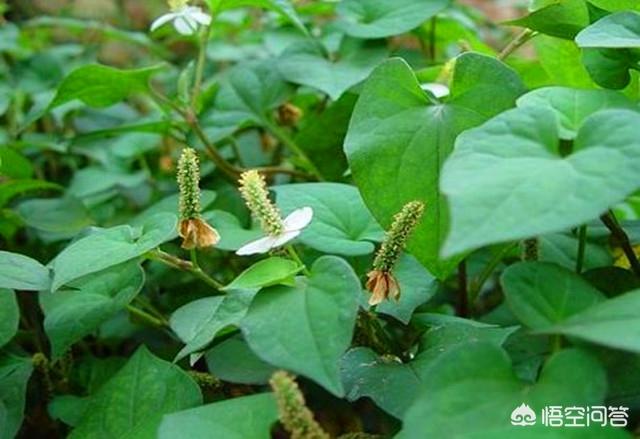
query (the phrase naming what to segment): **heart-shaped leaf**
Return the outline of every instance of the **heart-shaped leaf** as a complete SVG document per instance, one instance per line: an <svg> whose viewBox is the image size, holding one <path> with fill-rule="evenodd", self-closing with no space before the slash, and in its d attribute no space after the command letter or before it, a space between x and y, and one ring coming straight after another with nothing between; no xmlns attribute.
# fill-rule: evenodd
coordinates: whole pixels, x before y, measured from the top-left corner
<svg viewBox="0 0 640 439"><path fill-rule="evenodd" d="M212 341L220 330L231 325L238 326L245 315L257 289L251 290L241 290L229 291L225 297L209 297L190 302L180 308L173 313L170 320L171 327L186 345L181 350L176 356L176 360L203 349Z"/></svg>
<svg viewBox="0 0 640 439"><path fill-rule="evenodd" d="M630 69L640 70L640 54L637 49L640 48L640 13L629 11L625 11L608 15L587 27L577 35L575 40L579 47L584 49L583 60L588 70L595 82L604 87L618 89L626 87L631 80Z"/></svg>
<svg viewBox="0 0 640 439"><path fill-rule="evenodd" d="M384 0L342 0L337 7L341 29L349 35L360 38L382 38L404 33L416 28L451 4L449 0L396 0L392 1Z"/></svg>
<svg viewBox="0 0 640 439"><path fill-rule="evenodd" d="M620 108L637 109L636 104L621 93L607 90L588 90L563 87L546 87L529 92L518 99L517 103L518 107L535 106L547 107L553 110L558 117L560 138L570 140L575 138L580 127L588 116L600 110L612 108Z"/></svg>
<svg viewBox="0 0 640 439"><path fill-rule="evenodd" d="M336 183L303 183L277 186L271 188L275 191L277 204L285 215L301 207L309 206L313 208L314 214L312 222L302 233L300 239L305 245L320 251L327 253L350 256L361 255L372 253L374 249L373 242L382 240L383 231L372 217L363 202L358 190L353 186Z"/></svg>
<svg viewBox="0 0 640 439"><path fill-rule="evenodd" d="M4 251L0 251L0 288L19 290L35 291L48 290L51 282L48 269L37 261L26 256L19 254Z"/></svg>
<svg viewBox="0 0 640 439"><path fill-rule="evenodd" d="M125 225L96 231L65 248L50 264L54 272L53 282L51 288L54 292L64 285L83 276L100 271L138 257L174 237L177 221L174 214L162 213L154 216L138 229Z"/></svg>
<svg viewBox="0 0 640 439"><path fill-rule="evenodd" d="M386 58L387 52L384 46L378 44L364 43L350 39L345 39L339 52L329 59L318 44L310 41L299 44L292 45L281 54L278 60L278 67L284 78L293 83L310 86L327 94L334 100L339 99L348 89L364 80L378 64Z"/></svg>
<svg viewBox="0 0 640 439"><path fill-rule="evenodd" d="M553 327L542 331L548 333L557 333L578 338L613 348L636 352L640 352L640 316L637 311L640 304L640 290L636 290L597 304L567 319Z"/></svg>
<svg viewBox="0 0 640 439"><path fill-rule="evenodd" d="M139 265L135 262L129 262L85 277L68 285L68 289L59 290L53 294L46 292L40 294L39 299L45 314L44 328L51 343L52 359L57 360L74 343L93 332L103 323L125 308L133 299L141 289L144 283L144 273Z"/></svg>
<svg viewBox="0 0 640 439"><path fill-rule="evenodd" d="M99 438L156 438L156 432L164 414L193 407L202 404L202 395L196 383L179 367L154 356L144 347L140 347L121 370L105 384L90 398L85 415L68 438L75 439L92 437Z"/></svg>
<svg viewBox="0 0 640 439"><path fill-rule="evenodd" d="M421 350L412 361L405 363L389 357L381 357L368 348L355 348L346 353L341 360L342 378L349 400L353 401L363 397L369 397L381 408L397 418L401 418L416 397L424 379L434 362L439 356L462 343L479 342L495 343L497 347L502 345L508 336L513 332L515 328L500 328L461 319L436 326L424 335Z"/></svg>
<svg viewBox="0 0 640 439"><path fill-rule="evenodd" d="M466 129L476 126L513 105L516 99L524 90L522 83L514 72L499 61L479 54L470 53L462 55L457 59L451 86L451 96L446 103L433 103L422 89L414 74L406 63L399 59L387 61L375 70L366 82L353 114L345 144L345 150L356 182L365 202L378 221L385 227L391 224L393 216L408 202L421 199L426 205L425 213L408 244L408 250L432 273L439 278L445 278L457 264L458 259L440 260L439 249L449 229L449 217L447 205L439 187L439 179L442 165L452 149L457 135Z"/></svg>
<svg viewBox="0 0 640 439"><path fill-rule="evenodd" d="M298 277L296 287L276 286L261 291L256 297L242 323L242 329L249 346L259 357L276 366L288 369L312 379L337 396L342 396L344 392L339 375L339 358L350 345L358 306L357 299L361 288L359 280L349 265L342 259L330 256L325 256L320 258L312 265L310 278Z"/></svg>
<svg viewBox="0 0 640 439"><path fill-rule="evenodd" d="M59 86L55 97L47 108L51 110L67 102L77 99L92 107L108 107L126 98L134 93L149 91L149 79L156 73L164 67L160 65L136 70L120 70L112 67L101 65L88 65L79 68L70 73Z"/></svg>
<svg viewBox="0 0 640 439"><path fill-rule="evenodd" d="M276 402L271 392L230 399L175 413L165 415L158 431L158 439L177 439L187 437L194 439L209 439L213 437L217 439L269 439L271 427L278 419L278 412Z"/></svg>
<svg viewBox="0 0 640 439"><path fill-rule="evenodd" d="M564 428L562 435L556 434L558 430L544 426L539 417L536 424L523 428L509 423L509 415L524 402L538 415L551 402L562 407L601 405L606 395L606 374L599 362L593 357L579 350L564 350L556 354L548 360L537 383L532 386L527 386L517 380L512 371L509 357L501 348L485 343L460 345L439 357L424 380L418 399L405 415L403 428L397 439L428 437L505 437L522 439L529 438L627 438L624 430L593 424L589 427L576 429Z"/></svg>
<svg viewBox="0 0 640 439"><path fill-rule="evenodd" d="M573 145L573 153L565 157L561 157L557 116L549 108L534 106L507 111L478 128L467 131L458 138L455 151L444 166L441 185L451 208L451 231L443 249L443 254L452 255L488 244L530 237L574 227L592 220L640 187L637 176L640 171L640 140L635 129L640 123L640 114L629 110L605 110L588 117L581 126Z"/></svg>
<svg viewBox="0 0 640 439"><path fill-rule="evenodd" d="M539 262L527 262L511 265L504 271L501 279L507 303L514 314L528 327L534 329L543 329L565 320L568 317L603 301L605 297L596 289L574 272L554 264Z"/></svg>

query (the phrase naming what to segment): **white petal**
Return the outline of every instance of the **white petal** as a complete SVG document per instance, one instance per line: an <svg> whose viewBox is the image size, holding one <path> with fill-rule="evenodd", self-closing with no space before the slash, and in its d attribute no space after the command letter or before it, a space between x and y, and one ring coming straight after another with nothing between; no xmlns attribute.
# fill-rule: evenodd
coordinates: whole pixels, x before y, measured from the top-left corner
<svg viewBox="0 0 640 439"><path fill-rule="evenodd" d="M266 253L276 246L275 245L276 238L271 237L267 236L254 241L249 242L236 251L236 254L241 256L246 255L259 254Z"/></svg>
<svg viewBox="0 0 640 439"><path fill-rule="evenodd" d="M180 15L173 13L167 13L157 18L152 24L150 28L152 32L154 31L165 24L173 20Z"/></svg>
<svg viewBox="0 0 640 439"><path fill-rule="evenodd" d="M192 19L201 24L207 26L211 23L212 19L210 15L204 13L200 7L190 7L185 11L185 15L189 15Z"/></svg>
<svg viewBox="0 0 640 439"><path fill-rule="evenodd" d="M276 248L281 246L292 240L298 236L301 232L301 230L295 230L291 231L287 231L275 238L272 248Z"/></svg>
<svg viewBox="0 0 640 439"><path fill-rule="evenodd" d="M179 33L183 35L191 35L195 33L197 29L197 24L194 20L189 17L185 15L179 15L174 21L174 26Z"/></svg>
<svg viewBox="0 0 640 439"><path fill-rule="evenodd" d="M445 85L438 83L426 83L421 85L422 90L427 90L432 93L435 97L439 98L447 96L450 94L449 88Z"/></svg>
<svg viewBox="0 0 640 439"><path fill-rule="evenodd" d="M313 216L313 209L310 207L304 207L294 211L287 216L284 220L284 227L287 232L292 231L297 231L301 230L307 226L312 220Z"/></svg>

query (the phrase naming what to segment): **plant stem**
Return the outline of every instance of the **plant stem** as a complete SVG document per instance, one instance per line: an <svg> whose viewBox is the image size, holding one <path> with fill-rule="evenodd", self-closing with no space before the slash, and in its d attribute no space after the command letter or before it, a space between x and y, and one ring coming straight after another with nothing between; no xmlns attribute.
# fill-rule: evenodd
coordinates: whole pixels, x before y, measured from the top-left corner
<svg viewBox="0 0 640 439"><path fill-rule="evenodd" d="M611 210L601 216L601 220L610 231L615 245L619 245L622 249L631 266L632 271L636 276L640 277L640 264L634 251L628 236L617 220L612 211Z"/></svg>
<svg viewBox="0 0 640 439"><path fill-rule="evenodd" d="M467 280L467 272L466 261L461 261L458 266L458 301L457 305L458 311L458 315L461 317L469 317L469 300Z"/></svg>
<svg viewBox="0 0 640 439"><path fill-rule="evenodd" d="M137 317L141 320L155 327L163 328L168 327L168 323L155 317L148 313L132 305L127 305L127 310L133 315Z"/></svg>
<svg viewBox="0 0 640 439"><path fill-rule="evenodd" d="M272 122L266 121L267 128L291 151L303 162L308 171L312 173L319 181L323 181L324 179L319 170L302 149L295 142L289 135L287 132Z"/></svg>
<svg viewBox="0 0 640 439"><path fill-rule="evenodd" d="M200 95L204 70L206 59L206 52L211 30L211 24L204 28L201 34L201 41L200 41L198 57L196 66L195 75L191 103L192 108L196 108L198 100Z"/></svg>
<svg viewBox="0 0 640 439"><path fill-rule="evenodd" d="M498 266L506 254L516 247L518 243L514 242L506 245L492 258L475 282L472 282L469 293L469 301L472 305L477 298L483 286Z"/></svg>
<svg viewBox="0 0 640 439"><path fill-rule="evenodd" d="M223 295L225 293L221 290L224 286L222 284L209 276L197 265L197 259L195 264L191 261L186 261L169 254L158 249L156 249L147 253L147 258L161 262L173 268L191 273Z"/></svg>
<svg viewBox="0 0 640 439"><path fill-rule="evenodd" d="M525 29L512 40L508 44L497 56L497 60L503 61L519 48L527 42L532 38L538 34L530 29Z"/></svg>
<svg viewBox="0 0 640 439"><path fill-rule="evenodd" d="M302 268L303 273L307 276L308 276L312 275L308 269L301 259L292 245L288 245L287 247L286 245L286 250L292 259L299 264Z"/></svg>
<svg viewBox="0 0 640 439"><path fill-rule="evenodd" d="M190 255L193 268L192 272L206 283L212 287L217 290L221 290L224 286L219 282L207 275L201 268L198 262L197 255L197 251L195 248L190 250Z"/></svg>
<svg viewBox="0 0 640 439"><path fill-rule="evenodd" d="M436 58L436 26L437 20L436 16L435 16L431 18L430 23L431 21L431 26L429 38L429 55L432 62L435 62Z"/></svg>
<svg viewBox="0 0 640 439"><path fill-rule="evenodd" d="M579 242L578 246L578 250L576 264L576 273L579 274L582 272L584 264L586 245L587 225L582 225L579 229L578 236Z"/></svg>

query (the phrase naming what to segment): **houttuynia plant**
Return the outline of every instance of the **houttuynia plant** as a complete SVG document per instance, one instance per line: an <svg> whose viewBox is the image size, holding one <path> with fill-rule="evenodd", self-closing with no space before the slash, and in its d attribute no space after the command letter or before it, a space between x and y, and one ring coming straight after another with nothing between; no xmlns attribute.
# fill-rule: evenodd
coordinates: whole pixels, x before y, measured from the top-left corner
<svg viewBox="0 0 640 439"><path fill-rule="evenodd" d="M372 438L429 439L632 438L640 432L640 0L0 0L0 438L145 439L287 439Z"/></svg>

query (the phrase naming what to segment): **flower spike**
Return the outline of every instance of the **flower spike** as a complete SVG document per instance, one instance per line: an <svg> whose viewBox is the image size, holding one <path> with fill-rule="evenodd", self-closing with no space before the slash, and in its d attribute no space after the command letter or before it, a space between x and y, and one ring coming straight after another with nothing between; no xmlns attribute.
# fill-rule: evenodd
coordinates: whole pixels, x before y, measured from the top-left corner
<svg viewBox="0 0 640 439"><path fill-rule="evenodd" d="M329 439L329 436L314 419L313 414L306 406L304 397L293 377L284 371L277 371L272 376L269 382L273 390L278 407L280 421L285 428L290 434L292 439Z"/></svg>
<svg viewBox="0 0 640 439"><path fill-rule="evenodd" d="M376 305L388 298L398 300L400 296L400 288L398 282L393 274L393 270L409 237L422 217L424 210L424 203L417 201L413 201L406 204L399 213L394 216L394 220L373 262L373 270L369 271L366 287L372 294L369 300L370 305Z"/></svg>
<svg viewBox="0 0 640 439"><path fill-rule="evenodd" d="M235 253L241 255L248 255L268 252L272 249L279 247L296 238L311 221L313 217L313 211L311 207L305 207L295 210L283 220L280 212L270 199L264 178L255 170L244 171L239 181L240 185L239 190L247 206L254 216L260 221L262 229L266 236L246 244Z"/></svg>
<svg viewBox="0 0 640 439"><path fill-rule="evenodd" d="M209 247L218 243L220 239L218 232L201 218L201 210L199 182L200 178L199 164L196 152L191 148L184 148L178 163L177 179L180 193L179 204L180 221L178 230L179 234L183 239L182 247L186 249L203 248Z"/></svg>

